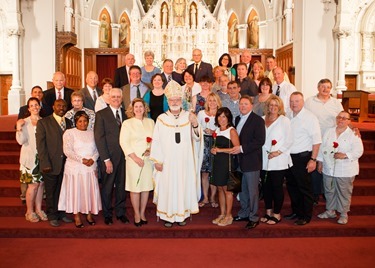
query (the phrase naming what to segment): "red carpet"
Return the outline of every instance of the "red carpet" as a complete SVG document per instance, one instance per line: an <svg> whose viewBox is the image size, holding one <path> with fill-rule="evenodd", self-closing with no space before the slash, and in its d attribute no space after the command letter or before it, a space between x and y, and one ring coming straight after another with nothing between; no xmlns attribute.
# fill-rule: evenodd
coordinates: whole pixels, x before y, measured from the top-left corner
<svg viewBox="0 0 375 268"><path fill-rule="evenodd" d="M207 268L216 267L296 267L331 268L374 267L375 259L375 237L365 238L318 238L258 239L57 239L0 239L0 267L52 267L57 268L64 267L135 267L139 268L148 267L203 267Z"/></svg>
<svg viewBox="0 0 375 268"><path fill-rule="evenodd" d="M94 227L86 225L84 229L76 229L73 224L63 224L58 228L52 228L45 222L32 224L24 220L25 207L21 205L19 198L18 169L19 148L14 139L14 117L0 117L0 267L43 267L47 266L60 267L181 267L260 267L373 267L375 259L375 181L374 177L375 167L375 124L356 124L360 127L366 153L360 160L360 175L356 178L349 221L345 226L338 225L334 220L320 220L314 217L311 223L305 226L294 226L292 221L283 220L275 226L262 224L253 230L243 229L245 223L238 223L225 227L214 226L210 221L217 216L219 210L208 207L202 208L199 214L193 216L193 221L182 227L164 228L161 222L156 222L154 204L149 203L147 214L149 225L138 228L131 224L124 225L115 220L114 226L109 227L104 224L101 216L96 217L98 224ZM287 194L282 215L289 214L290 201ZM325 210L322 201L314 210L314 216ZM128 215L132 220L131 207L128 200ZM235 201L234 216L240 205ZM259 212L263 215L263 201Z"/></svg>

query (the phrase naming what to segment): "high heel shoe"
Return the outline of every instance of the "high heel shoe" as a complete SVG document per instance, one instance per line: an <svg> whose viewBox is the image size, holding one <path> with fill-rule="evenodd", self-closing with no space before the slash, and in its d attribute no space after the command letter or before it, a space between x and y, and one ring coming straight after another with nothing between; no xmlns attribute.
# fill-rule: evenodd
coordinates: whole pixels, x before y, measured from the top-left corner
<svg viewBox="0 0 375 268"><path fill-rule="evenodd" d="M83 223L79 224L75 223L76 228L84 228L84 227Z"/></svg>
<svg viewBox="0 0 375 268"><path fill-rule="evenodd" d="M87 217L86 219L87 223L92 226L93 226L97 223L96 222L92 217L92 221L90 221Z"/></svg>
<svg viewBox="0 0 375 268"><path fill-rule="evenodd" d="M142 221L138 222L135 222L134 220L134 225L137 227L141 227L142 225Z"/></svg>
<svg viewBox="0 0 375 268"><path fill-rule="evenodd" d="M140 222L143 226L144 225L148 224L148 221L146 220L142 220L141 218Z"/></svg>

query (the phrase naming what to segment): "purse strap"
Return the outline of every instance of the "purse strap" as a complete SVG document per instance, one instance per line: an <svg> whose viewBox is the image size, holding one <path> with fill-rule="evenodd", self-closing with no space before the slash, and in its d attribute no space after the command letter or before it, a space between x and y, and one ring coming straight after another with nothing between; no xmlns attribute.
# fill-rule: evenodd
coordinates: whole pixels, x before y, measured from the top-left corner
<svg viewBox="0 0 375 268"><path fill-rule="evenodd" d="M230 153L228 153L229 167L229 172L231 172L231 157ZM231 141L229 138L229 147L227 148L231 148L231 143L230 145Z"/></svg>

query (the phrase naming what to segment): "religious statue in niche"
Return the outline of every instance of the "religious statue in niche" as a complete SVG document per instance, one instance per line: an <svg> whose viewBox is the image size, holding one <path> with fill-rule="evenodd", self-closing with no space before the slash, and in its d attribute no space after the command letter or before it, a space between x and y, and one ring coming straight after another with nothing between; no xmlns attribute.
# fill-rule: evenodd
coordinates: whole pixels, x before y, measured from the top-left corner
<svg viewBox="0 0 375 268"><path fill-rule="evenodd" d="M259 20L258 16L254 16L252 20L250 21L248 25L249 33L249 47L252 48L259 48L259 26L258 24Z"/></svg>
<svg viewBox="0 0 375 268"><path fill-rule="evenodd" d="M237 48L238 46L238 31L237 27L238 23L237 19L233 13L228 24L228 43L230 48Z"/></svg>
<svg viewBox="0 0 375 268"><path fill-rule="evenodd" d="M147 13L151 6L154 0L141 0L142 5L145 12L146 13Z"/></svg>
<svg viewBox="0 0 375 268"><path fill-rule="evenodd" d="M190 12L190 17L191 29L195 29L197 24L197 10L195 6L196 5L191 5Z"/></svg>
<svg viewBox="0 0 375 268"><path fill-rule="evenodd" d="M162 14L161 13L162 20L162 24L161 22L162 28L167 28L168 22L168 8L167 4L164 3L162 6L162 12L161 10Z"/></svg>
<svg viewBox="0 0 375 268"><path fill-rule="evenodd" d="M109 37L110 25L108 21L107 20L107 15L105 14L104 13L101 17L100 25L99 38L99 47L104 48L108 48L109 46Z"/></svg>
<svg viewBox="0 0 375 268"><path fill-rule="evenodd" d="M205 2L207 6L211 13L213 13L217 4L218 0L206 0L203 2Z"/></svg>
<svg viewBox="0 0 375 268"><path fill-rule="evenodd" d="M184 26L185 20L185 9L186 5L185 0L174 0L173 3L174 21L174 25L177 26Z"/></svg>
<svg viewBox="0 0 375 268"><path fill-rule="evenodd" d="M125 16L123 14L123 18L122 16L120 24L119 35L120 47L126 47L129 42L128 38L129 34L129 24Z"/></svg>

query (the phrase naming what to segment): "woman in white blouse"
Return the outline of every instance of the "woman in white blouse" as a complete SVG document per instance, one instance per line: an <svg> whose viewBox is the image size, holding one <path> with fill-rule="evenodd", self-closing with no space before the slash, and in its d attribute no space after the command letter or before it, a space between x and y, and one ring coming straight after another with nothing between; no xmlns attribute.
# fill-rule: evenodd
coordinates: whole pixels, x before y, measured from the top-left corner
<svg viewBox="0 0 375 268"><path fill-rule="evenodd" d="M348 220L348 213L350 209L351 198L353 189L353 184L355 177L359 172L359 166L358 159L363 155L363 145L361 140L348 126L350 122L350 116L347 112L343 111L336 116L336 127L328 129L324 134L318 158L318 171L323 173L323 182L325 191L326 203L326 211L317 216L322 219L336 218L336 211L341 214L337 222L340 224L347 224Z"/></svg>
<svg viewBox="0 0 375 268"><path fill-rule="evenodd" d="M284 199L283 182L287 169L292 166L292 161L290 155L290 151L293 141L290 120L285 115L284 106L282 101L279 97L272 95L267 101L265 107L265 115L264 117L266 129L266 141L262 148L263 162L263 166L261 176L263 183L264 197L266 212L265 216L260 221L272 225L277 224L281 219L281 211Z"/></svg>
<svg viewBox="0 0 375 268"><path fill-rule="evenodd" d="M48 220L46 215L42 208L42 203L44 187L43 178L39 170L39 160L37 154L35 134L37 121L41 119L39 113L41 108L39 99L32 97L28 100L27 105L30 116L24 119L18 119L16 126L16 140L21 146L22 144L20 156L20 170L21 174L20 181L28 185L26 193L26 201L27 211L25 215L26 220L31 222L46 221Z"/></svg>

